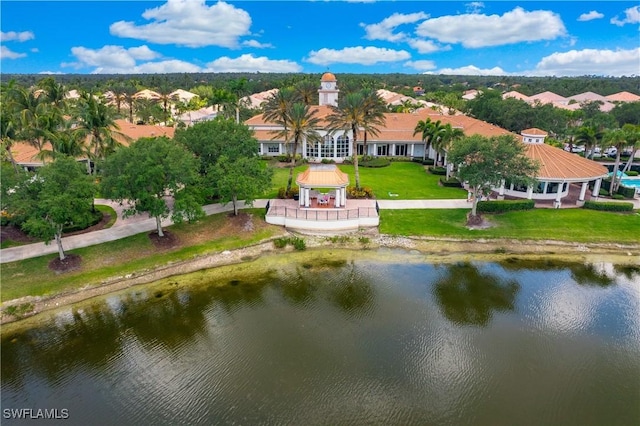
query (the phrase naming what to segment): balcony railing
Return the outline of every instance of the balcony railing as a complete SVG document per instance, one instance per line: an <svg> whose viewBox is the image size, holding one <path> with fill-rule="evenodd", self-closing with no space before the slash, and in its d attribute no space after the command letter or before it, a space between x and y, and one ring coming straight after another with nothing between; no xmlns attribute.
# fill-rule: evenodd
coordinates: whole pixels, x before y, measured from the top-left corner
<svg viewBox="0 0 640 426"><path fill-rule="evenodd" d="M352 209L312 209L296 208L284 206L270 206L266 216L284 217L302 220L317 221L332 221L374 217L378 217L377 207L363 207Z"/></svg>

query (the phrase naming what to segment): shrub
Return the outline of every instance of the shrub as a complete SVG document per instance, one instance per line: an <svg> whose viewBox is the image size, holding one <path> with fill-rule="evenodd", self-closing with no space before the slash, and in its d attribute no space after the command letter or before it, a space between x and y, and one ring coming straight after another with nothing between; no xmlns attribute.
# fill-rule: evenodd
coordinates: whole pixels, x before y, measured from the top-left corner
<svg viewBox="0 0 640 426"><path fill-rule="evenodd" d="M603 202L589 201L585 201L583 208L587 209L603 211L620 212L629 212L633 211L634 204L629 202Z"/></svg>
<svg viewBox="0 0 640 426"><path fill-rule="evenodd" d="M323 158L321 161L322 164L333 164L336 162L333 159Z"/></svg>
<svg viewBox="0 0 640 426"><path fill-rule="evenodd" d="M462 187L462 186L461 182L457 179L456 178L452 178L448 179L440 178L440 182L442 186L447 187Z"/></svg>
<svg viewBox="0 0 640 426"><path fill-rule="evenodd" d="M608 192L606 189L601 188L599 191L599 196L608 196L609 193Z"/></svg>
<svg viewBox="0 0 640 426"><path fill-rule="evenodd" d="M290 191L286 192L286 188L282 187L281 186L278 190L278 198L281 199L291 199L298 195L299 193L299 188L296 186L292 187L291 187Z"/></svg>
<svg viewBox="0 0 640 426"><path fill-rule="evenodd" d="M359 242L364 246L368 245L370 242L370 238L364 236L360 236L362 237L359 237Z"/></svg>
<svg viewBox="0 0 640 426"><path fill-rule="evenodd" d="M290 242L296 250L301 251L305 250L306 248L306 243L304 239L298 237L294 237L290 239Z"/></svg>
<svg viewBox="0 0 640 426"><path fill-rule="evenodd" d="M615 195L620 195L624 197L622 198L627 198L632 199L635 195L635 188L631 187L626 187L622 185L618 188L617 194Z"/></svg>
<svg viewBox="0 0 640 426"><path fill-rule="evenodd" d="M379 158L368 158L362 161L360 164L363 167L373 168L377 168L386 167L390 165L392 163L386 158L377 157Z"/></svg>
<svg viewBox="0 0 640 426"><path fill-rule="evenodd" d="M430 167L429 170L432 174L437 175L446 175L446 170L444 167L438 166L432 166L434 167Z"/></svg>
<svg viewBox="0 0 640 426"><path fill-rule="evenodd" d="M622 200L625 199L624 195L620 194L614 194L612 197L612 199L618 200Z"/></svg>
<svg viewBox="0 0 640 426"><path fill-rule="evenodd" d="M282 237L275 239L273 242L275 247L278 248L285 248L289 241L290 240L286 237Z"/></svg>
<svg viewBox="0 0 640 426"><path fill-rule="evenodd" d="M632 177L638 176L640 173L637 171L628 171L626 172L627 176Z"/></svg>
<svg viewBox="0 0 640 426"><path fill-rule="evenodd" d="M345 189L347 190L347 194L349 198L356 199L369 199L374 198L373 190L369 187L363 187L357 190L355 186L349 186Z"/></svg>
<svg viewBox="0 0 640 426"><path fill-rule="evenodd" d="M498 200L496 201L478 201L477 208L478 212L483 213L501 213L510 211L527 210L533 209L536 203L532 200Z"/></svg>

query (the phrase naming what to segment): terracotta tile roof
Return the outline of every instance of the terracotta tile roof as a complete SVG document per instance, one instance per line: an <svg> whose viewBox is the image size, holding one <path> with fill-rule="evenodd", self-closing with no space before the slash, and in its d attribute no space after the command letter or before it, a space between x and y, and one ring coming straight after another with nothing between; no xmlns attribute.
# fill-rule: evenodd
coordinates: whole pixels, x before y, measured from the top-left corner
<svg viewBox="0 0 640 426"><path fill-rule="evenodd" d="M633 102L640 101L640 96L634 94L626 91L625 91L614 94L605 97L608 101L615 102Z"/></svg>
<svg viewBox="0 0 640 426"><path fill-rule="evenodd" d="M515 91L511 91L504 93L502 96L503 99L509 98L509 97L527 101L529 100L529 97L519 92Z"/></svg>
<svg viewBox="0 0 640 426"><path fill-rule="evenodd" d="M532 103L538 101L543 104L547 103L560 102L567 102L567 98L563 97L550 91L546 91L529 97L529 101Z"/></svg>
<svg viewBox="0 0 640 426"><path fill-rule="evenodd" d="M540 179L566 180L568 181L577 180L594 179L606 176L608 172L607 168L593 161L546 144L526 144L526 153L528 157L539 162L540 166L537 178Z"/></svg>
<svg viewBox="0 0 640 426"><path fill-rule="evenodd" d="M593 101L603 101L603 102L607 100L604 96L597 94L593 92L585 92L583 93L571 96L566 99L570 100L574 100L578 102Z"/></svg>
<svg viewBox="0 0 640 426"><path fill-rule="evenodd" d="M547 136L548 134L547 132L538 128L528 128L530 129L525 129L521 131L522 136L523 135L542 136Z"/></svg>
<svg viewBox="0 0 640 426"><path fill-rule="evenodd" d="M341 187L349 185L349 178L347 174L338 169L338 167L334 165L313 165L297 176L296 183L300 185L315 187Z"/></svg>
<svg viewBox="0 0 640 426"><path fill-rule="evenodd" d="M137 125L129 123L128 121L119 119L115 121L119 127L118 131L129 137L132 142L142 137L166 136L173 139L175 129L172 127L166 127L150 125ZM38 150L26 142L17 142L13 144L12 153L17 163L24 165L38 165L43 163L35 158L38 153ZM131 141L118 135L114 135L115 139L123 145L128 146ZM47 150L51 150L51 144L46 142L43 149ZM85 159L86 155L77 159Z"/></svg>

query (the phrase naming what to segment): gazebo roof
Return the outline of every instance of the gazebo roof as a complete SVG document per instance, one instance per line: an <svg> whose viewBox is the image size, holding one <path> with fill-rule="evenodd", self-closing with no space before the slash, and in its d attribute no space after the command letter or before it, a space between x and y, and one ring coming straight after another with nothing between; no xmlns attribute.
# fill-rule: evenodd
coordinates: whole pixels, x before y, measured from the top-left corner
<svg viewBox="0 0 640 426"><path fill-rule="evenodd" d="M596 162L589 160L577 155L546 144L526 144L526 153L529 158L536 160L541 164L538 173L538 179L547 179L573 181L579 181L596 179L607 175L608 169Z"/></svg>
<svg viewBox="0 0 640 426"><path fill-rule="evenodd" d="M329 164L327 165L312 165L305 171L298 175L296 182L299 185L305 187L346 187L349 183L349 178L347 174L340 171L336 165Z"/></svg>

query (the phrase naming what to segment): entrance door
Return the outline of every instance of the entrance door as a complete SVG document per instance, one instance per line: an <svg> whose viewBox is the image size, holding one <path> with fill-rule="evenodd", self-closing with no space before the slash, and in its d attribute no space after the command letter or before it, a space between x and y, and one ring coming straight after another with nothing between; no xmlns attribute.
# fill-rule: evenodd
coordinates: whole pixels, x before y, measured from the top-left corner
<svg viewBox="0 0 640 426"><path fill-rule="evenodd" d="M396 145L396 150L395 155L398 156L406 156L407 154L407 146L406 144L402 144L400 145Z"/></svg>

